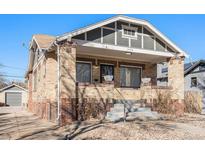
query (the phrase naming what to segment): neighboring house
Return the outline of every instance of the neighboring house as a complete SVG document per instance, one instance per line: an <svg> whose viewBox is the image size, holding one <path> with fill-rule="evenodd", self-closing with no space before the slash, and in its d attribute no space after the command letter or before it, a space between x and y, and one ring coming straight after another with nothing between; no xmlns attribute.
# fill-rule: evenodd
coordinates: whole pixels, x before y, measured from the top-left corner
<svg viewBox="0 0 205 154"><path fill-rule="evenodd" d="M172 42L149 22L125 16L116 16L104 21L56 37L42 34L33 35L30 45L29 67L25 77L28 79L29 95L28 107L32 112L36 112L44 118L53 121L60 121L64 123L70 122L76 118L76 113L72 103L78 103L87 99L88 103L93 102L97 103L103 100L111 100L106 102L113 104L113 100L137 100L142 99L142 92L143 85L151 85L150 90L146 90L147 93L152 91L157 86L157 64L163 62L168 62L170 76L169 77L172 84L172 91L178 93L171 98L183 103L184 97L184 80L183 71L184 59L187 54ZM151 92L150 95L144 94L144 99L148 100L155 97Z"/></svg>
<svg viewBox="0 0 205 154"><path fill-rule="evenodd" d="M28 100L27 97L28 93L27 89L24 88L20 86L15 84L11 84L11 85L5 87L1 89L0 90L0 100L1 106L22 106L26 107L27 105Z"/></svg>
<svg viewBox="0 0 205 154"><path fill-rule="evenodd" d="M204 102L203 110L205 110L205 60L198 60L200 61L191 62L193 63L188 63L184 64L184 68L185 86L185 90L188 91L202 91L203 95L203 104ZM160 64L158 66L158 85L162 86L166 86L168 83L168 69L166 63L164 65Z"/></svg>

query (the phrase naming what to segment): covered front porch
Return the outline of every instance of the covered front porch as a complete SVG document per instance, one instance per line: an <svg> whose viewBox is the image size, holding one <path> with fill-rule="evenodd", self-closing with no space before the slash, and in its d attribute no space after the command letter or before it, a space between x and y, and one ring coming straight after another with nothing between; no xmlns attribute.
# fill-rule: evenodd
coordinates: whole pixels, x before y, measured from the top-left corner
<svg viewBox="0 0 205 154"><path fill-rule="evenodd" d="M142 93L145 86L154 89L162 87L157 87L157 64L162 62L166 62L170 58L170 54L161 53L161 55L157 52L156 54L150 53L148 54L135 51L130 51L123 48L121 50L117 49L108 49L93 47L77 46L76 51L76 80L78 93L78 97L83 98L108 99L138 100L144 97ZM163 87L164 89L169 87Z"/></svg>

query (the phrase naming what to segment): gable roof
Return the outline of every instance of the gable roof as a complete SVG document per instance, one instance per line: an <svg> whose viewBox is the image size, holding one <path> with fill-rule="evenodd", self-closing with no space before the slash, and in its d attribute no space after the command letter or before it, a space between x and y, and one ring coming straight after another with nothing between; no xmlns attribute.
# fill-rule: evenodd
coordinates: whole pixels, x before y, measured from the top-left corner
<svg viewBox="0 0 205 154"><path fill-rule="evenodd" d="M33 35L33 41L34 39L39 48L44 49L46 49L55 41L56 37L54 36L43 34L37 34Z"/></svg>
<svg viewBox="0 0 205 154"><path fill-rule="evenodd" d="M65 39L71 40L71 37L81 34L94 29L108 24L117 21L123 21L132 23L137 24L139 24L145 26L150 29L159 37L165 41L173 48L179 53L183 55L182 56L188 57L188 56L185 51L184 51L181 49L169 39L154 26L150 23L148 21L139 19L133 18L126 16L118 15L103 21L99 22L95 24L90 25L83 28L78 29L74 31L67 33L63 34L65 35L59 36L58 35L57 40L60 41L67 40Z"/></svg>
<svg viewBox="0 0 205 154"><path fill-rule="evenodd" d="M185 70L184 69L184 74L187 75L189 73L201 64L205 64L205 60L200 60L195 62L191 65L189 64L190 67L186 67L188 68Z"/></svg>
<svg viewBox="0 0 205 154"><path fill-rule="evenodd" d="M186 75L191 72L191 71L197 67L201 64L205 64L205 60L200 60L190 63L188 63L184 64L184 75ZM168 67L164 68L160 71L162 71L162 73L167 73L168 72L168 68L166 68Z"/></svg>
<svg viewBox="0 0 205 154"><path fill-rule="evenodd" d="M19 87L17 88L21 89L25 91L29 91L28 90L18 85L13 83L13 84L7 86L1 89L0 88L0 92L1 92L12 87Z"/></svg>

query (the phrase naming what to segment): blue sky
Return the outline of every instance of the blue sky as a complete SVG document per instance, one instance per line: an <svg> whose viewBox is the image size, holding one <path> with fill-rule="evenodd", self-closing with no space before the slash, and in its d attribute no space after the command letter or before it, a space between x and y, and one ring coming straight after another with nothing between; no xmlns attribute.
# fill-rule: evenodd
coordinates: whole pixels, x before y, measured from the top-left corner
<svg viewBox="0 0 205 154"><path fill-rule="evenodd" d="M0 72L3 72L4 74L16 76L24 76L27 67L28 61L28 49L21 44L25 43L27 47L31 39L32 35L40 33L52 35L59 35L69 31L106 19L115 15L0 15L0 43L1 41L0 50L0 64L2 64L11 67L0 67ZM128 15L128 16L147 20L154 25L169 38L190 55L193 60L205 59L205 38L205 29L204 31L205 23L205 15L149 15L137 14L135 15ZM10 79L19 79L17 78L7 78Z"/></svg>

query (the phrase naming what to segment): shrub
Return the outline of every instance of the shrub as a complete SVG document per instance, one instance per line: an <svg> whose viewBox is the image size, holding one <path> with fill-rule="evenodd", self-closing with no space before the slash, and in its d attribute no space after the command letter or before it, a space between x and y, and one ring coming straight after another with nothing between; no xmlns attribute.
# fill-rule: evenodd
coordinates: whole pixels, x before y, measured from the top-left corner
<svg viewBox="0 0 205 154"><path fill-rule="evenodd" d="M186 92L185 93L185 112L190 113L201 113L202 109L202 97L200 92L194 91L188 91Z"/></svg>

